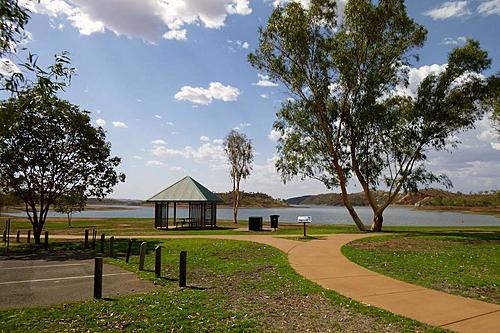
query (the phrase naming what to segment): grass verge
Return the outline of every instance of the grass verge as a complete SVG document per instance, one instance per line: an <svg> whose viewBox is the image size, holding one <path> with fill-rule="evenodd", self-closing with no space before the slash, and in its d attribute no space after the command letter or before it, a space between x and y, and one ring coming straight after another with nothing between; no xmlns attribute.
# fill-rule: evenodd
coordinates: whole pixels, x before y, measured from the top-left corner
<svg viewBox="0 0 500 333"><path fill-rule="evenodd" d="M148 252L145 265L146 271L137 272L138 256L132 256L129 264L122 259L128 242L120 239L115 241L119 258L108 258L107 261L137 273L143 278L154 282L158 287L156 291L144 294L127 296L99 301L91 301L40 308L20 309L0 311L0 331L11 332L54 332L65 331L80 332L117 331L121 330L130 331L221 332L225 331L248 332L272 331L277 332L303 331L322 332L334 331L351 332L434 332L439 330L376 308L364 305L327 290L301 277L289 266L286 254L274 248L256 243L224 240L192 239L148 240ZM179 253L182 249L188 252L188 288L179 288L177 283ZM153 248L158 245L162 245L162 278L156 279L153 272ZM62 250L68 247L75 251L82 251L80 243L62 243L53 244L53 249ZM139 241L134 241L133 253L138 253Z"/></svg>
<svg viewBox="0 0 500 333"><path fill-rule="evenodd" d="M342 252L351 260L367 268L389 276L415 284L442 291L493 303L500 304L500 231L466 231L462 230L441 233L431 232L405 232L398 235L387 236L357 240L343 247Z"/></svg>

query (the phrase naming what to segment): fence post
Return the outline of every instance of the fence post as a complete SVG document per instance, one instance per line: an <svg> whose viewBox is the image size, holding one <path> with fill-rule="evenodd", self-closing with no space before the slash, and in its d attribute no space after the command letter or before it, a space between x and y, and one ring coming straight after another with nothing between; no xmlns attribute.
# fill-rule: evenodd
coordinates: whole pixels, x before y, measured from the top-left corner
<svg viewBox="0 0 500 333"><path fill-rule="evenodd" d="M31 241L31 230L28 230L27 235L27 243L30 243Z"/></svg>
<svg viewBox="0 0 500 333"><path fill-rule="evenodd" d="M155 249L155 276L158 278L162 277L161 276L161 246L157 246Z"/></svg>
<svg viewBox="0 0 500 333"><path fill-rule="evenodd" d="M89 234L89 230L87 229L85 229L84 244L84 248L88 248L88 242Z"/></svg>
<svg viewBox="0 0 500 333"><path fill-rule="evenodd" d="M9 218L6 222L4 234L4 240L6 243L6 253L10 252L9 251L10 239L10 220Z"/></svg>
<svg viewBox="0 0 500 333"><path fill-rule="evenodd" d="M109 257L114 257L114 236L111 236L109 240Z"/></svg>
<svg viewBox="0 0 500 333"><path fill-rule="evenodd" d="M94 280L94 298L97 299L101 299L102 297L102 283L103 263L103 258L101 257L96 257L95 259Z"/></svg>
<svg viewBox="0 0 500 333"><path fill-rule="evenodd" d="M103 232L101 235L100 250L101 253L104 253L104 249L105 235Z"/></svg>
<svg viewBox="0 0 500 333"><path fill-rule="evenodd" d="M7 221L7 246L6 248L7 252L9 251L10 239L10 229L11 221L9 218Z"/></svg>
<svg viewBox="0 0 500 333"><path fill-rule="evenodd" d="M187 251L181 251L180 253L179 272L179 287L186 287L187 264Z"/></svg>
<svg viewBox="0 0 500 333"><path fill-rule="evenodd" d="M16 243L19 243L20 241L20 230L17 231L16 239Z"/></svg>
<svg viewBox="0 0 500 333"><path fill-rule="evenodd" d="M142 242L140 246L140 250L139 265L139 270L144 270L144 263L146 248L147 244L146 242Z"/></svg>
<svg viewBox="0 0 500 333"><path fill-rule="evenodd" d="M49 244L49 232L47 231L45 231L45 240L44 244L45 250L48 250Z"/></svg>
<svg viewBox="0 0 500 333"><path fill-rule="evenodd" d="M132 245L132 239L129 239L128 244L127 252L126 257L126 263L129 263L130 255L131 255Z"/></svg>

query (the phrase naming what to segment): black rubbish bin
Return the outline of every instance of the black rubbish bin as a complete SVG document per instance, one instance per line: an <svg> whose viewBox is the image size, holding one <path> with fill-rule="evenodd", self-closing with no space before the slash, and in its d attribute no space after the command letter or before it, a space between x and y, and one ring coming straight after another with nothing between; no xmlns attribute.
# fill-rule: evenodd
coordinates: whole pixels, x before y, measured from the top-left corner
<svg viewBox="0 0 500 333"><path fill-rule="evenodd" d="M271 228L276 229L278 228L278 223L280 215L270 215L270 222Z"/></svg>
<svg viewBox="0 0 500 333"><path fill-rule="evenodd" d="M262 217L258 217L252 216L254 217L249 217L248 225L249 229L249 231L261 231L262 229L263 219Z"/></svg>

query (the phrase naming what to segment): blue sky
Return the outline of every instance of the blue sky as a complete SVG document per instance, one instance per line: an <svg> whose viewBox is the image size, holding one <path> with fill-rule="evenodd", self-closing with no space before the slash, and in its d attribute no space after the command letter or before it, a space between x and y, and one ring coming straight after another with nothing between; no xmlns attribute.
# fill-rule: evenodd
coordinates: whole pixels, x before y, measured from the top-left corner
<svg viewBox="0 0 500 333"><path fill-rule="evenodd" d="M32 34L27 46L48 64L53 54L66 50L70 52L73 64L79 72L63 97L91 112L93 121L105 128L115 154L123 158L120 169L127 174L127 182L118 186L111 197L145 199L185 175L190 175L213 190L228 191L231 185L221 146L221 139L232 129L237 127L252 139L256 150L254 172L242 186L244 190L266 192L282 198L298 195L328 192L318 181L296 181L283 185L273 166L273 158L276 152L271 130L280 101L288 97L283 87L271 84L248 64L246 56L256 46L259 26L264 25L276 0L172 0L167 4L161 0L43 0L39 3L23 0L34 13L26 29ZM428 29L427 43L419 52L421 58L412 72L412 81L415 85L427 74L441 69L451 48L461 44L467 36L478 39L493 59L492 73L500 70L500 54L498 32L500 28L500 1L471 0L467 1L406 1L411 16ZM447 173L455 184L455 190L467 191L500 188L500 143L491 131L488 120L482 120L476 129L461 135L462 145L453 153L431 153L429 167L433 170ZM360 188L351 183L351 188L356 191Z"/></svg>

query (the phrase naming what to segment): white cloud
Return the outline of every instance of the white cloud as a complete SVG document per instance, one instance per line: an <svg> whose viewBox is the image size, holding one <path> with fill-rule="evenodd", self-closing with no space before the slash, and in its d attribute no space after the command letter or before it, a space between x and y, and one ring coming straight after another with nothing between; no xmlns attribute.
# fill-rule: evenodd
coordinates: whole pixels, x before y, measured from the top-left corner
<svg viewBox="0 0 500 333"><path fill-rule="evenodd" d="M165 141L161 139L155 139L157 140L153 140L151 143L154 145L158 146L162 145L166 145L166 141Z"/></svg>
<svg viewBox="0 0 500 333"><path fill-rule="evenodd" d="M459 17L464 16L472 14L471 13L467 6L469 1L448 1L433 9L427 11L422 14L430 17L435 20L442 20L447 19L453 17Z"/></svg>
<svg viewBox="0 0 500 333"><path fill-rule="evenodd" d="M283 6L290 2L294 1L295 2L300 3L303 8L307 9L310 7L311 1L312 0L273 0L273 4L276 8L279 5Z"/></svg>
<svg viewBox="0 0 500 333"><path fill-rule="evenodd" d="M250 123L240 123L239 126L242 127L250 127L253 125Z"/></svg>
<svg viewBox="0 0 500 333"><path fill-rule="evenodd" d="M170 171L174 171L178 172L179 171L183 171L184 169L182 167L178 166L172 166L168 168Z"/></svg>
<svg viewBox="0 0 500 333"><path fill-rule="evenodd" d="M106 121L104 119L100 118L95 121L96 125L97 125L104 128L106 125Z"/></svg>
<svg viewBox="0 0 500 333"><path fill-rule="evenodd" d="M478 129L480 132L476 136L479 140L490 144L491 148L495 150L500 150L500 139L494 128L492 128L490 120L490 115L486 115L485 117L476 124Z"/></svg>
<svg viewBox="0 0 500 333"><path fill-rule="evenodd" d="M186 29L183 29L179 30L170 30L163 34L163 38L171 40L187 40L187 33Z"/></svg>
<svg viewBox="0 0 500 333"><path fill-rule="evenodd" d="M448 37L444 38L443 44L448 45L462 45L466 43L467 39L468 38L464 36L460 36L456 38Z"/></svg>
<svg viewBox="0 0 500 333"><path fill-rule="evenodd" d="M174 126L174 123L172 122L166 122L165 124L169 126Z"/></svg>
<svg viewBox="0 0 500 333"><path fill-rule="evenodd" d="M144 159L142 157L138 155L134 155L133 157L132 155L132 159L140 160Z"/></svg>
<svg viewBox="0 0 500 333"><path fill-rule="evenodd" d="M115 128L128 128L128 127L124 122L118 121L113 121L112 123Z"/></svg>
<svg viewBox="0 0 500 333"><path fill-rule="evenodd" d="M213 143L217 145L222 145L224 141L223 139L215 139L214 138Z"/></svg>
<svg viewBox="0 0 500 333"><path fill-rule="evenodd" d="M141 103L143 100L139 98L138 99L137 97L136 102Z"/></svg>
<svg viewBox="0 0 500 333"><path fill-rule="evenodd" d="M163 118L159 115L155 115L154 117L158 119L159 119Z"/></svg>
<svg viewBox="0 0 500 333"><path fill-rule="evenodd" d="M184 86L174 96L176 100L184 101L188 101L195 104L206 105L210 104L214 99L221 100L225 102L231 101L235 101L239 98L240 93L239 89L228 85L226 86L219 82L211 82L208 88Z"/></svg>
<svg viewBox="0 0 500 333"><path fill-rule="evenodd" d="M161 167L166 166L166 164L160 161L156 160L150 160L145 163L146 166L155 167Z"/></svg>
<svg viewBox="0 0 500 333"><path fill-rule="evenodd" d="M228 44L230 44L229 49L233 51L235 51L235 48L240 49L247 49L251 46L250 45L248 42L239 40L227 40Z"/></svg>
<svg viewBox="0 0 500 333"><path fill-rule="evenodd" d="M217 141L217 143L206 142L202 144L197 148L194 148L190 146L186 146L181 149L175 149L169 148L165 146L157 146L152 148L151 151L152 154L158 157L167 157L176 156L183 157L187 159L191 159L200 162L204 161L217 162L222 162L226 159L224 150L222 146L222 142Z"/></svg>
<svg viewBox="0 0 500 333"><path fill-rule="evenodd" d="M200 139L200 141L207 142L211 141L210 140L210 138L206 136L201 136Z"/></svg>
<svg viewBox="0 0 500 333"><path fill-rule="evenodd" d="M264 99L268 99L269 97L269 95L267 94L260 94L260 97Z"/></svg>
<svg viewBox="0 0 500 333"><path fill-rule="evenodd" d="M409 96L414 97L416 96L418 88L420 84L428 75L432 74L436 75L442 72L447 68L447 64L438 65L437 63L432 65L428 65L422 66L418 68L408 68L408 81L409 83L407 87L400 85L396 87L396 94Z"/></svg>
<svg viewBox="0 0 500 333"><path fill-rule="evenodd" d="M273 128L268 135L268 137L271 141L276 142L277 142L282 136L281 132Z"/></svg>
<svg viewBox="0 0 500 333"><path fill-rule="evenodd" d="M21 72L17 65L9 59L5 58L1 58L0 61L0 75L3 76L9 77L16 73L21 73Z"/></svg>
<svg viewBox="0 0 500 333"><path fill-rule="evenodd" d="M487 0L480 4L477 8L478 13L482 14L483 16L496 15L500 15L500 0Z"/></svg>
<svg viewBox="0 0 500 333"><path fill-rule="evenodd" d="M254 83L252 84L258 86L263 87L275 87L279 85L269 80L269 76L260 74L258 74L258 77L259 79L257 83Z"/></svg>
<svg viewBox="0 0 500 333"><path fill-rule="evenodd" d="M223 26L228 15L249 15L252 11L249 5L249 0L161 0L73 0L40 0L39 2L30 0L21 0L22 4L33 12L47 15L53 20L57 18L66 18L83 36L108 30L118 35L124 35L131 38L140 38L151 43L158 42L161 38L181 40L186 38L186 25L202 25L207 28L219 28Z"/></svg>

